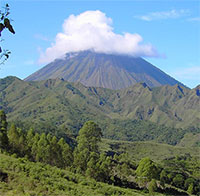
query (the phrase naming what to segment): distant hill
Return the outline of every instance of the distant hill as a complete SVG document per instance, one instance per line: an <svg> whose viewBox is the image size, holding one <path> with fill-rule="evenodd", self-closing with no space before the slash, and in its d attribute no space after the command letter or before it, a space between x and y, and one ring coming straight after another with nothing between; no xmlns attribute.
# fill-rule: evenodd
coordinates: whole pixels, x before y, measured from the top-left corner
<svg viewBox="0 0 200 196"><path fill-rule="evenodd" d="M64 58L57 59L47 65L38 71L27 77L24 81L39 81L49 79L63 78L65 80L72 82L80 82L86 86L102 87L112 89L120 89L128 87L133 85L139 82L144 82L150 87L154 87L164 85L169 85L182 84L165 73L148 62L141 58L136 58L129 56L120 55L116 55L97 53L90 51L83 51L79 52L67 53Z"/></svg>
<svg viewBox="0 0 200 196"><path fill-rule="evenodd" d="M79 83L72 83L59 79L50 79L42 81L36 81L26 82L15 77L8 77L0 80L0 109L4 109L8 116L9 121L13 121L29 123L38 129L49 130L53 127L65 127L70 129L76 134L86 120L93 120L99 124L103 130L105 137L109 138L135 141L148 140L155 140L171 144L175 144L182 139L186 131L194 133L197 131L192 127L200 128L200 85L191 90L180 85L170 86L164 86L151 88L145 83L137 83L136 85L120 90L114 90L97 87L87 87ZM181 129L176 130L168 127L183 128L187 131Z"/></svg>

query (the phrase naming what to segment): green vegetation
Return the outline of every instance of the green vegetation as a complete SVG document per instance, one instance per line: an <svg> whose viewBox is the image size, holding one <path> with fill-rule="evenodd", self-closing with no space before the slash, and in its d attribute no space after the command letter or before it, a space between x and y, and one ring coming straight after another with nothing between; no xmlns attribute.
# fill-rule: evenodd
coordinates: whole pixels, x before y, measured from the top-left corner
<svg viewBox="0 0 200 196"><path fill-rule="evenodd" d="M92 179L84 177L79 174L75 174L67 170L63 170L49 165L37 162L38 163L31 162L26 159L22 158L17 159L13 157L2 154L0 154L0 195L5 196L14 196L12 195L21 196L77 196L81 196L96 195L100 196L109 195L123 195L130 196L149 195L133 189L127 189L118 187L104 183L98 182Z"/></svg>
<svg viewBox="0 0 200 196"><path fill-rule="evenodd" d="M141 159L141 161L140 161L136 171L136 175L137 175L139 181L143 183L145 183L149 182L153 179L158 179L159 175L158 172L159 172L157 167L154 163L150 158L146 157L146 158Z"/></svg>
<svg viewBox="0 0 200 196"><path fill-rule="evenodd" d="M172 146L172 145L156 143L151 141L142 141L138 142L122 141L106 139L102 139L102 141L100 144L100 149L102 152L106 152L107 154L111 154L120 153L118 154L127 153L130 157L130 158L138 163L142 158L146 157L150 157L153 161L160 162L165 159L172 157L180 156L184 156L185 154L189 154L193 157L198 157L196 158L200 159L200 148L198 147L193 147L187 146L183 147L177 146Z"/></svg>
<svg viewBox="0 0 200 196"><path fill-rule="evenodd" d="M13 77L8 77L0 81L0 110L0 124L0 195L5 196L13 195L20 196L60 196L117 195L133 196L146 195L200 195L200 118L199 109L200 104L199 93L200 86L191 90L178 85L172 87L166 86L151 89L144 83L139 83L132 87L120 90L112 90L100 88L86 87L79 83L70 83L60 79L51 79L39 82L25 82ZM8 29L11 33L15 33L8 17L10 7L6 4L5 10L0 12L0 37L3 30ZM9 58L10 52L0 47L0 60ZM8 124L6 113L10 119ZM102 139L103 135L110 139ZM144 63L142 59L136 60ZM170 80L168 77L162 80Z"/></svg>
<svg viewBox="0 0 200 196"><path fill-rule="evenodd" d="M98 125L91 121L87 121L80 130L75 144L71 146L62 138L59 139L52 135L43 133L39 134L31 129L24 131L12 124L8 130L6 126L4 126L3 132L7 137L8 144L0 149L5 154L0 154L0 194L11 195L81 195L89 195L93 194L102 195L145 195L145 192L154 195L162 195L162 193L169 195L184 195L193 194L200 195L200 188L199 184L200 180L199 166L200 160L187 154L183 156L172 157L156 163L151 159L146 157L141 159L139 163L133 161L127 153L114 153L110 157L109 152L105 153L100 150L101 144L102 132ZM7 125L6 117L5 113L1 111L0 125ZM4 141L3 136L0 141Z"/></svg>
<svg viewBox="0 0 200 196"><path fill-rule="evenodd" d="M193 147L191 148L196 147L200 147L200 134L186 133L179 143L178 146L185 147Z"/></svg>
<svg viewBox="0 0 200 196"><path fill-rule="evenodd" d="M7 128L7 123L6 116L4 112L5 111L0 111L0 148L5 149L6 149L6 148L8 145Z"/></svg>
<svg viewBox="0 0 200 196"><path fill-rule="evenodd" d="M86 87L79 83L71 83L58 79L50 79L45 81L35 82L25 82L13 77L8 77L0 81L0 108L4 109L8 117L9 121L14 122L19 127L26 130L31 127L38 132L43 133L51 133L59 137L64 137L65 134L77 135L83 124L89 120L96 122L102 129L103 137L117 140L140 141L153 141L175 145L179 143L184 137L186 133L192 133L194 136L200 133L199 114L199 95L196 93L197 89L190 90L186 88L178 86L171 87L167 86L150 89L143 84L137 84L132 87L118 91L100 88ZM67 129L72 132L67 133Z"/></svg>

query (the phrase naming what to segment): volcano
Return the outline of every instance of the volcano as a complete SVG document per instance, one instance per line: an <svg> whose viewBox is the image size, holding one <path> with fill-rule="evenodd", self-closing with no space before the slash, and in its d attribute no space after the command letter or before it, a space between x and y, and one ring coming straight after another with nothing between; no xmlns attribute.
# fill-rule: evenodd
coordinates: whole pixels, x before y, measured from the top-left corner
<svg viewBox="0 0 200 196"><path fill-rule="evenodd" d="M137 58L130 56L111 54L98 53L91 51L82 51L80 52L74 52L68 53L61 58L56 59L39 70L26 78L25 81L38 81L42 80L51 79L61 78L70 82L79 82L86 86L101 87L112 89L120 89L128 87L133 85L139 82L144 82L150 87L155 87L165 85L169 85L182 84L153 65L142 58L138 57Z"/></svg>

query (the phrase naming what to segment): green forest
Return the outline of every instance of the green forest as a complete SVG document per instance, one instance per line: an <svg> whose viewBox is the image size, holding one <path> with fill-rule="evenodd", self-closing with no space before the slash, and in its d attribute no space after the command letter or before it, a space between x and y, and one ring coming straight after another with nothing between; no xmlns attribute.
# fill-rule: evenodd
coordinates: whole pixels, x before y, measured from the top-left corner
<svg viewBox="0 0 200 196"><path fill-rule="evenodd" d="M0 146L1 150L0 159L0 194L3 195L100 195L200 195L200 160L198 156L194 156L189 153L166 158L159 161L154 161L149 157L144 157L139 160L133 160L134 154L130 157L130 152L126 150L117 152L117 148L115 145L115 152L107 149L102 149L102 144L109 141L104 141L101 128L94 121L87 121L80 130L77 137L70 137L66 134L65 138L56 136L52 134L40 133L31 128L28 130L24 130L18 127L13 123L8 124L5 112L1 110L0 115Z"/></svg>
<svg viewBox="0 0 200 196"><path fill-rule="evenodd" d="M22 80L13 76L8 76L0 80L0 196L118 196L122 195L127 196L167 196L175 195L179 196L200 195L200 86L190 89L179 82L172 86L167 85L157 86L155 81L144 75L147 79L151 87L144 83L136 80L136 84L119 90L116 85L123 83L118 79L120 75L114 74L113 76L117 81L113 90L105 88L85 86L78 82L71 83L60 78L37 81ZM7 3L0 11L0 35L7 30L12 34L16 33L11 23L14 21L10 18L10 8ZM88 57L94 55L86 50L87 58L75 60L71 59L68 65L73 64L82 68L78 73L83 73L83 68L87 64L85 75L89 74L86 79L91 75L93 65L98 61ZM0 45L0 65L6 62L10 56L11 52ZM126 57L116 57L121 61L115 62L114 57L111 62L126 64ZM139 62L148 63L140 58L132 61L134 66ZM52 63L56 68L61 60ZM104 60L109 56L101 55ZM106 61L101 61L103 66Z"/></svg>

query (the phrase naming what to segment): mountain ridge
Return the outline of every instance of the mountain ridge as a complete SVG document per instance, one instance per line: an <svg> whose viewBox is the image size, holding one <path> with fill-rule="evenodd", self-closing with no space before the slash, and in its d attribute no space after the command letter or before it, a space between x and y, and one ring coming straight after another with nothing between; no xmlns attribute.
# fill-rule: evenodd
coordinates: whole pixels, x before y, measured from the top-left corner
<svg viewBox="0 0 200 196"><path fill-rule="evenodd" d="M111 126L113 130L119 129L122 130L127 128L128 123L135 120L152 122L162 126L163 125L171 127L186 128L193 126L200 127L200 97L195 92L200 88L198 87L191 90L187 88L178 85L172 86L164 86L152 88L148 87L145 83L139 83L126 89L116 90L107 89L100 87L87 87L78 82L72 83L59 79L50 79L43 81L36 81L26 82L15 77L8 77L0 80L0 109L4 109L12 122L17 120L30 121L33 123L50 123L54 126L65 126L77 131L86 120L93 120L101 125L104 130L105 130ZM117 128L113 125L117 122L122 123L122 127ZM123 121L127 121L127 125L123 125Z"/></svg>

